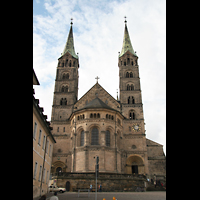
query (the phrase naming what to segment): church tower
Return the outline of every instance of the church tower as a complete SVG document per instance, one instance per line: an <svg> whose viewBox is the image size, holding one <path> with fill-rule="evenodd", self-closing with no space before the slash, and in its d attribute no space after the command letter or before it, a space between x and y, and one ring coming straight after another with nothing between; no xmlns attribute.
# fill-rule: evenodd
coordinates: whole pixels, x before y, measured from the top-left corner
<svg viewBox="0 0 200 200"><path fill-rule="evenodd" d="M122 115L125 117L124 122L124 133L128 135L132 135L131 137L141 146L143 146L144 153L143 155L145 167L144 171L147 173L148 171L148 161L146 143L146 137L144 124L143 109L142 99L141 94L140 81L139 72L138 57L133 49L130 38L127 26L127 22L125 19L125 25L123 43L121 52L118 59L119 75L120 102L121 103ZM133 145L131 149L138 148L138 145ZM131 169L131 168L126 171L136 171L139 169Z"/></svg>
<svg viewBox="0 0 200 200"><path fill-rule="evenodd" d="M53 103L52 110L52 115L51 120L52 122L59 121L67 121L73 111L73 107L77 100L78 96L78 80L79 74L78 76L79 61L78 57L75 52L73 36L73 30L72 26L73 24L71 21L71 25L67 41L62 54L61 55L58 59L57 71L56 75L54 93Z"/></svg>

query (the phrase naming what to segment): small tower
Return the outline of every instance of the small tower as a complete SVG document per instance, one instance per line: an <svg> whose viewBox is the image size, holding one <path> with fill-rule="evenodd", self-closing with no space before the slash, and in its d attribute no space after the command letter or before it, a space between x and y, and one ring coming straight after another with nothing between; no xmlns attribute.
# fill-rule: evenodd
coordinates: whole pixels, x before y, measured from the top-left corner
<svg viewBox="0 0 200 200"><path fill-rule="evenodd" d="M58 59L57 71L56 75L54 93L51 121L67 121L72 112L74 104L76 103L78 96L78 80L79 74L78 76L79 61L78 57L75 52L73 36L73 30L72 26L73 24L71 21L71 25L67 41L62 54L61 55Z"/></svg>

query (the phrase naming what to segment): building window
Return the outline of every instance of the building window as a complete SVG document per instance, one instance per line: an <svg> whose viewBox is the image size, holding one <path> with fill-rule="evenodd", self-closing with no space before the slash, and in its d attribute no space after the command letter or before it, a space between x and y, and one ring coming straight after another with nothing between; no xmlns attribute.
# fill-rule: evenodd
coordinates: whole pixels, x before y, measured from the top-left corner
<svg viewBox="0 0 200 200"><path fill-rule="evenodd" d="M44 167L43 176L42 182L44 183L46 170Z"/></svg>
<svg viewBox="0 0 200 200"><path fill-rule="evenodd" d="M47 142L46 146L47 144L46 149L46 154L48 154L48 149L49 141L47 141Z"/></svg>
<svg viewBox="0 0 200 200"><path fill-rule="evenodd" d="M93 114L91 112L90 117L91 118L93 118Z"/></svg>
<svg viewBox="0 0 200 200"><path fill-rule="evenodd" d="M33 138L36 139L37 126L37 122L35 122L34 127L33 134Z"/></svg>
<svg viewBox="0 0 200 200"><path fill-rule="evenodd" d="M91 139L91 145L98 145L99 144L98 141L99 135L98 137L99 133L97 128L93 128L92 130Z"/></svg>
<svg viewBox="0 0 200 200"><path fill-rule="evenodd" d="M51 145L50 143L49 155L50 158L51 156Z"/></svg>
<svg viewBox="0 0 200 200"><path fill-rule="evenodd" d="M38 144L41 145L41 140L42 130L40 128L39 135Z"/></svg>
<svg viewBox="0 0 200 200"><path fill-rule="evenodd" d="M81 133L81 137L80 146L84 146L84 130L82 130Z"/></svg>
<svg viewBox="0 0 200 200"><path fill-rule="evenodd" d="M110 146L110 133L108 129L106 132L106 146Z"/></svg>
<svg viewBox="0 0 200 200"><path fill-rule="evenodd" d="M130 90L130 87L128 83L127 88L127 90Z"/></svg>
<svg viewBox="0 0 200 200"><path fill-rule="evenodd" d="M130 78L134 77L133 76L133 73L131 71L130 73Z"/></svg>
<svg viewBox="0 0 200 200"><path fill-rule="evenodd" d="M44 134L43 140L43 144L42 149L46 148L45 147L45 140L46 138Z"/></svg>
<svg viewBox="0 0 200 200"><path fill-rule="evenodd" d="M36 179L37 169L37 167L38 163L36 161L35 163L34 174L33 179Z"/></svg>
<svg viewBox="0 0 200 200"><path fill-rule="evenodd" d="M134 90L134 87L132 83L131 86L131 90Z"/></svg>
<svg viewBox="0 0 200 200"><path fill-rule="evenodd" d="M39 176L38 181L41 181L41 177L42 167L40 164Z"/></svg>
<svg viewBox="0 0 200 200"><path fill-rule="evenodd" d="M49 180L48 179L49 171L47 171L46 184L47 184Z"/></svg>
<svg viewBox="0 0 200 200"><path fill-rule="evenodd" d="M135 113L132 111L130 111L129 115L129 119L133 120L134 118L135 120Z"/></svg>

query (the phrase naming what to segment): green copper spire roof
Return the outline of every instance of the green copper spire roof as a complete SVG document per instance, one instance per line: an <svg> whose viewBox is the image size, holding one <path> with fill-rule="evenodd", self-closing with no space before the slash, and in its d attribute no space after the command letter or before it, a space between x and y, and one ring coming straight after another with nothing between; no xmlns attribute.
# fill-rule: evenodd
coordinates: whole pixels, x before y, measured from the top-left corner
<svg viewBox="0 0 200 200"><path fill-rule="evenodd" d="M122 49L120 54L119 57L123 56L128 50L134 55L137 56L133 49L129 35L126 23L127 22L125 19L125 26L124 35Z"/></svg>
<svg viewBox="0 0 200 200"><path fill-rule="evenodd" d="M73 24L71 21L71 25L67 41L65 47L61 56L62 57L65 53L69 52L73 57L78 59L78 56L76 55L74 46L73 33L72 24Z"/></svg>

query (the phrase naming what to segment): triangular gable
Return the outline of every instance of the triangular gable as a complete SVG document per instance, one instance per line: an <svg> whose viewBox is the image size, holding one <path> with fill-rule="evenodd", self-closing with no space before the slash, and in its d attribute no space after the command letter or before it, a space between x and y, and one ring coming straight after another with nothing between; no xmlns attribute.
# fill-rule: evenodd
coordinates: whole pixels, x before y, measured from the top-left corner
<svg viewBox="0 0 200 200"><path fill-rule="evenodd" d="M146 138L146 142L147 146L164 146L151 140Z"/></svg>
<svg viewBox="0 0 200 200"><path fill-rule="evenodd" d="M110 107L115 110L120 111L120 103L109 94L99 83L96 83L91 89L82 96L74 106L76 109L77 110L84 108L85 106L93 100L98 97L98 98Z"/></svg>

